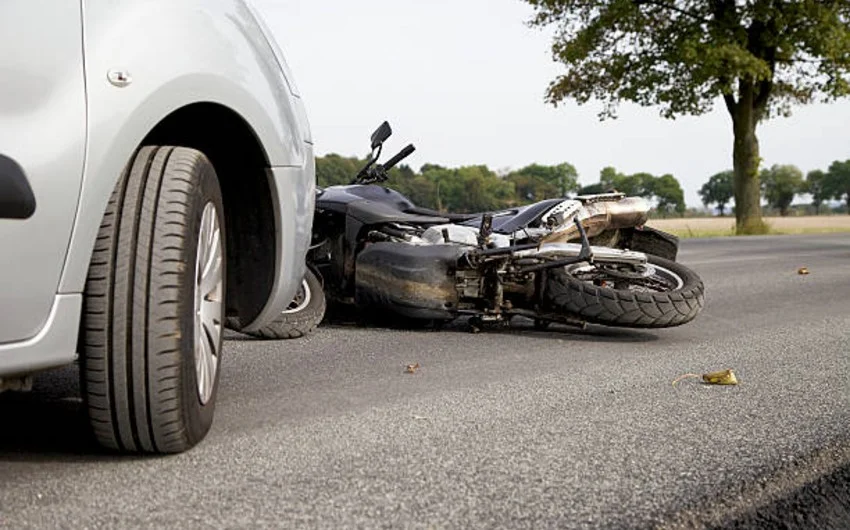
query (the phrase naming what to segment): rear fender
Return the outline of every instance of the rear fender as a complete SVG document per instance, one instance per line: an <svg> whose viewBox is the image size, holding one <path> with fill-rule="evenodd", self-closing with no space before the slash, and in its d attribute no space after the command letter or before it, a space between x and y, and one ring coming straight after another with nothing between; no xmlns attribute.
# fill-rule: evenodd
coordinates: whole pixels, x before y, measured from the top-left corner
<svg viewBox="0 0 850 530"><path fill-rule="evenodd" d="M617 244L617 248L630 250L658 256L671 261L676 261L679 245L679 237L648 226L620 229L620 236Z"/></svg>

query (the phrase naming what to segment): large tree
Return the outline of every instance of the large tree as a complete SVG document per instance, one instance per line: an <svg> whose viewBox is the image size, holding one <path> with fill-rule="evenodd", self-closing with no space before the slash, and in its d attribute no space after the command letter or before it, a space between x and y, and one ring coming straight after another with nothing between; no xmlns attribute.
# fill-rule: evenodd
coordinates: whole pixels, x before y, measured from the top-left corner
<svg viewBox="0 0 850 530"><path fill-rule="evenodd" d="M761 182L765 198L770 206L779 210L781 216L787 216L789 212L789 208L792 203L795 196L805 191L805 186L803 174L796 166L790 165L773 165L771 168L762 170L761 175Z"/></svg>
<svg viewBox="0 0 850 530"><path fill-rule="evenodd" d="M537 9L532 24L541 27L556 25L557 31L552 49L555 60L566 66L566 72L550 84L546 99L555 105L569 97L582 104L594 98L605 103L600 117L613 117L618 101L630 101L645 106L660 106L664 117L705 114L721 97L731 118L734 137L733 156L737 233L751 233L763 230L760 202L758 124L775 113L788 114L791 104L833 99L850 94L850 3L846 0L525 0Z"/></svg>
<svg viewBox="0 0 850 530"><path fill-rule="evenodd" d="M699 193L704 205L716 204L719 210L720 216L723 216L726 205L730 202L734 195L734 172L730 170L715 174L700 188Z"/></svg>

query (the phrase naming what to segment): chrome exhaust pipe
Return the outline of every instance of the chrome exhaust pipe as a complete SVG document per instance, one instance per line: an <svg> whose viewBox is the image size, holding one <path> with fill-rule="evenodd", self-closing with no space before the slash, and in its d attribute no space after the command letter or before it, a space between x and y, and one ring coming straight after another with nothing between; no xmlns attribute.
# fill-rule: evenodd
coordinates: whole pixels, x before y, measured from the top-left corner
<svg viewBox="0 0 850 530"><path fill-rule="evenodd" d="M642 225L647 222L650 205L646 199L641 197L628 197L615 201L602 201L583 204L574 215L570 215L566 212L550 216L547 221L560 226L543 238L542 243L566 243L580 238L579 230L573 221L573 217L577 216L589 237L593 237L607 230L629 228ZM553 219L556 216L560 218Z"/></svg>
<svg viewBox="0 0 850 530"><path fill-rule="evenodd" d="M581 254L582 245L575 243L550 243L542 245L538 248L519 251L513 255L518 258L540 258L553 259L576 258ZM600 263L607 263L637 265L643 265L648 261L645 253L633 251L623 250L600 246L591 246L594 261Z"/></svg>

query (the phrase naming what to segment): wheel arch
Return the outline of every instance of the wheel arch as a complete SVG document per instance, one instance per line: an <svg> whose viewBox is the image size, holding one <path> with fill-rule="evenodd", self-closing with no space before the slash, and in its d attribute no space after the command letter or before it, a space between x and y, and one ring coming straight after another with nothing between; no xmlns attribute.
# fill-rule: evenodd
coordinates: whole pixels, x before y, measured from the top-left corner
<svg viewBox="0 0 850 530"><path fill-rule="evenodd" d="M228 107L215 103L194 103L174 111L157 124L141 141L140 145L172 145L192 148L204 153L213 165L222 191L227 242L227 302L226 315L236 322L251 322L265 306L273 290L276 267L277 240L275 236L279 214L275 208L275 195L268 177L268 156L256 133L244 118Z"/></svg>

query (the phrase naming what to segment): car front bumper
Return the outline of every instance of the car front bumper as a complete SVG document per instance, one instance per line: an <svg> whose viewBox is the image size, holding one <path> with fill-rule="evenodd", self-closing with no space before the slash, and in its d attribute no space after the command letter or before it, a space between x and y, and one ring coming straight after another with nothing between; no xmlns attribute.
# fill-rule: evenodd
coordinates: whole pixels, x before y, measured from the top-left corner
<svg viewBox="0 0 850 530"><path fill-rule="evenodd" d="M56 296L47 322L36 336L24 341L0 344L0 378L11 376L24 375L73 363L77 358L77 342L83 298L81 294L63 294Z"/></svg>

